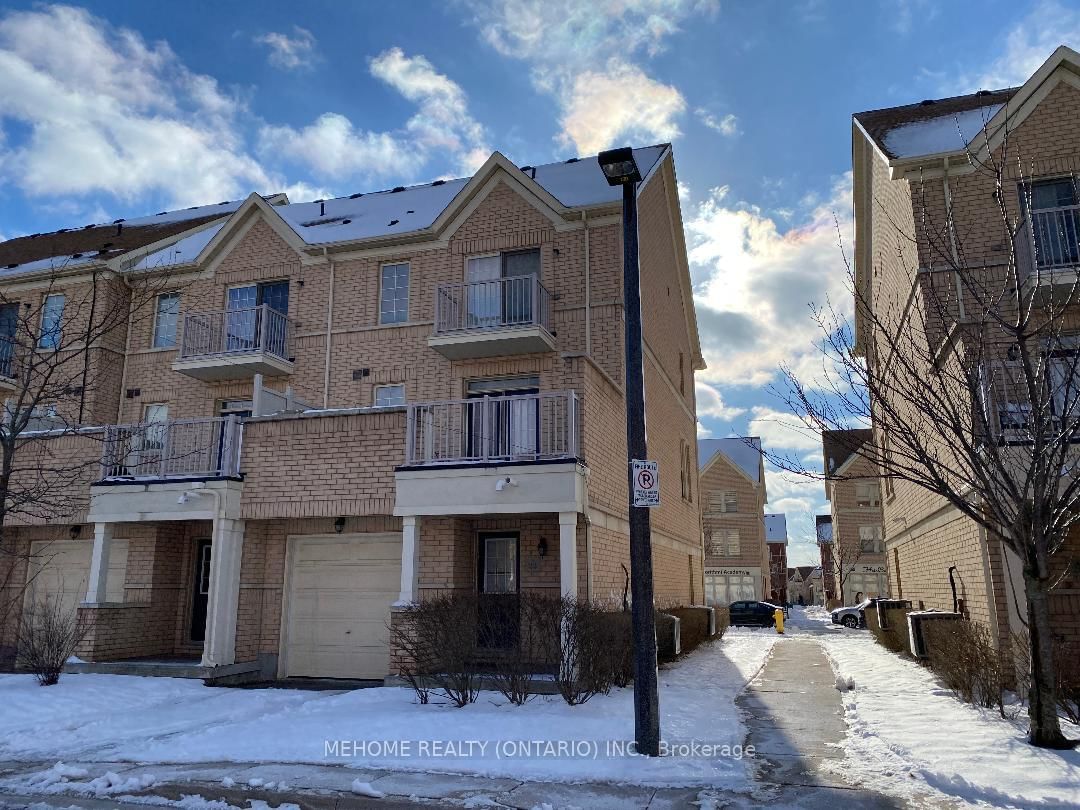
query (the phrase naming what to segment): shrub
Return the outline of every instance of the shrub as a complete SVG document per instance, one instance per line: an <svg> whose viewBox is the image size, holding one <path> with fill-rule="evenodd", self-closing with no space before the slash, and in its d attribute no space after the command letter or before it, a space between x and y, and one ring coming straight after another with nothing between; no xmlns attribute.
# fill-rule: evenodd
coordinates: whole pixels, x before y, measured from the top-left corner
<svg viewBox="0 0 1080 810"><path fill-rule="evenodd" d="M57 685L64 665L75 653L88 631L88 623L80 616L76 607L66 608L60 599L49 596L31 601L22 615L17 634L17 665L33 672L41 686Z"/></svg>
<svg viewBox="0 0 1080 810"><path fill-rule="evenodd" d="M929 665L947 687L962 701L990 708L997 708L1001 716L1005 716L1005 693L1008 680L1001 655L993 643L990 632L983 625L964 620L927 622L924 629Z"/></svg>
<svg viewBox="0 0 1080 810"><path fill-rule="evenodd" d="M1058 700L1060 712L1071 722L1080 725L1080 668L1076 663L1080 658L1080 643L1063 641L1056 641L1054 652L1056 664L1055 670L1058 680Z"/></svg>
<svg viewBox="0 0 1080 810"><path fill-rule="evenodd" d="M730 625L730 616L728 607L720 607L718 606L714 608L715 614L716 636L717 640L723 636Z"/></svg>
<svg viewBox="0 0 1080 810"><path fill-rule="evenodd" d="M680 619L680 638L681 654L686 654L692 651L705 641L711 638L709 634L709 611L703 608L682 606L668 609L666 612Z"/></svg>

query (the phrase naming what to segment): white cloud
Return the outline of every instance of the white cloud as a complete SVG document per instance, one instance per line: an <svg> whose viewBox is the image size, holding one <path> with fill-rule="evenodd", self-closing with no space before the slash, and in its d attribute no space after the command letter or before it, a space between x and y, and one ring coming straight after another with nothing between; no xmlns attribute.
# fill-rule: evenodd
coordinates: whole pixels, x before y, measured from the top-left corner
<svg viewBox="0 0 1080 810"><path fill-rule="evenodd" d="M323 113L312 123L299 129L289 126L264 126L259 133L259 152L263 155L282 155L309 167L324 179L356 175L374 178L415 176L433 153L447 155L455 161L457 170L467 174L474 171L490 154L483 127L469 114L467 98L462 88L446 76L438 72L423 55L408 57L396 46L370 60L370 72L417 106L417 111L399 131L372 131L359 129L345 116L332 112Z"/></svg>
<svg viewBox="0 0 1080 810"><path fill-rule="evenodd" d="M732 385L762 386L773 379L781 362L786 362L810 378L820 376L822 354L815 345L823 336L811 317L810 302L821 305L830 299L842 312L852 309L846 282L847 276L839 243L841 235L846 249L852 246L851 174L838 178L825 201L809 194L793 226L781 231L776 219L755 206L729 202L727 187L714 188L707 199L688 211L685 222L704 355L709 368L700 374L704 380Z"/></svg>
<svg viewBox="0 0 1080 810"><path fill-rule="evenodd" d="M1036 5L1029 14L1017 22L1005 35L1003 46L995 49L1000 55L985 69L974 75L963 76L953 89L959 92L970 92L980 89L996 89L1023 84L1059 46L1063 44L1080 49L1080 8L1064 6L1055 0L1047 0Z"/></svg>
<svg viewBox="0 0 1080 810"><path fill-rule="evenodd" d="M699 416L707 416L722 420L731 420L745 413L747 409L728 405L724 402L721 392L715 387L702 380L695 380L695 387L697 411Z"/></svg>
<svg viewBox="0 0 1080 810"><path fill-rule="evenodd" d="M293 25L292 34L272 32L252 38L257 43L268 47L268 60L271 65L286 70L310 69L320 57L316 47L316 40L313 34L306 29Z"/></svg>
<svg viewBox="0 0 1080 810"><path fill-rule="evenodd" d="M803 423L795 415L764 406L753 406L749 428L750 434L761 437L766 452L781 453L785 451L809 451L821 448L821 436L819 431Z"/></svg>
<svg viewBox="0 0 1080 810"><path fill-rule="evenodd" d="M678 120L687 105L678 89L651 76L636 62L641 57L649 58L661 52L668 37L692 14L712 14L718 6L716 0L621 0L617 2L583 3L578 0L467 0L482 36L500 54L529 63L532 81L539 91L553 95L561 110L561 144L575 146L579 152L592 152L633 138L643 140L671 140L679 134Z"/></svg>
<svg viewBox="0 0 1080 810"><path fill-rule="evenodd" d="M19 144L0 145L0 181L14 183L30 196L108 192L124 200L155 192L172 205L185 205L238 196L253 190L268 191L273 184L266 170L246 153L236 122L245 111L240 101L221 90L213 78L188 71L165 42L147 44L138 33L125 28L115 29L82 9L56 6L32 11L12 12L0 19L0 124L10 118L28 127L29 135Z"/></svg>
<svg viewBox="0 0 1080 810"><path fill-rule="evenodd" d="M738 124L738 118L733 114L729 113L719 117L702 108L695 109L695 114L706 127L713 130L726 137L734 137L741 133Z"/></svg>

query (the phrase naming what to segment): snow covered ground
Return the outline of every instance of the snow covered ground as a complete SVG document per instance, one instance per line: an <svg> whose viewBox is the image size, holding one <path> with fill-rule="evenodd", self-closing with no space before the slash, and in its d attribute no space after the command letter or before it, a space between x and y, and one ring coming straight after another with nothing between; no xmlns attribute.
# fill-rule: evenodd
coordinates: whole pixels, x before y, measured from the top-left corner
<svg viewBox="0 0 1080 810"><path fill-rule="evenodd" d="M608 745L633 740L632 690L623 688L574 708L557 696L539 696L522 708L509 705L498 693L483 693L475 704L459 709L446 705L418 705L411 690L402 688L367 689L345 693L209 688L196 681L104 675L65 675L57 687L38 688L30 676L0 675L0 760L130 761L144 763L235 762L323 763L562 781L587 780L652 785L705 785L740 790L752 779L747 758L695 754L649 759L626 755ZM733 699L761 667L777 637L767 630L731 629L719 643L706 646L660 672L660 703L665 742L701 742L740 749L746 734ZM338 755L326 749L337 741ZM543 744L562 742L562 750Z"/></svg>
<svg viewBox="0 0 1080 810"><path fill-rule="evenodd" d="M797 623L801 632L813 631L813 622L819 622L819 640L839 677L854 680L855 688L842 694L849 731L846 742L847 757L836 765L844 778L900 797L945 796L975 806L1031 808L1080 806L1080 751L1059 752L1036 749L1026 743L1024 722L1001 719L995 710L983 710L960 702L939 684L930 671L883 649L866 630L854 631L832 626L824 611L806 612ZM1074 738L1080 736L1079 728L1069 727L1065 733Z"/></svg>

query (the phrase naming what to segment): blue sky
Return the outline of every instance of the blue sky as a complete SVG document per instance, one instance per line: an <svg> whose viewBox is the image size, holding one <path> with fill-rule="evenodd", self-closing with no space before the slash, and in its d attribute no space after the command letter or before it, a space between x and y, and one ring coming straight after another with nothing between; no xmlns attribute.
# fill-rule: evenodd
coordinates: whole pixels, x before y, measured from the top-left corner
<svg viewBox="0 0 1080 810"><path fill-rule="evenodd" d="M983 0L977 4L937 0L722 2L707 0L463 0L435 3L185 2L72 5L13 2L0 10L0 238L274 191L301 200L466 174L496 148L521 165L561 159L625 143L673 141L707 369L698 383L703 436L754 431L774 450L820 457L817 440L789 427L768 387L781 361L812 370L814 329L806 305L830 295L842 300L844 271L836 231L850 241L850 113L1021 82L1061 43L1080 47L1080 3ZM813 561L812 515L826 509L821 485L769 473L770 508L788 513L794 562Z"/></svg>

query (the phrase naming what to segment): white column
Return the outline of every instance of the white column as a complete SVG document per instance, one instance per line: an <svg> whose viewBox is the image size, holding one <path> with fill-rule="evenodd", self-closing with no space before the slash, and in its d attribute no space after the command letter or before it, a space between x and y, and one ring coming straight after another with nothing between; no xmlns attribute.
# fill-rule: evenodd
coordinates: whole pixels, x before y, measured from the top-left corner
<svg viewBox="0 0 1080 810"><path fill-rule="evenodd" d="M420 526L421 521L419 516L404 516L403 521L402 554L401 565L401 585L398 603L411 603L417 600L418 581Z"/></svg>
<svg viewBox="0 0 1080 810"><path fill-rule="evenodd" d="M86 600L87 603L98 604L107 602L107 580L110 561L110 554L113 537L113 524L99 522L94 524L94 539Z"/></svg>
<svg viewBox="0 0 1080 810"><path fill-rule="evenodd" d="M559 512L560 564L560 576L561 594L567 598L576 598L578 594L577 526L577 512Z"/></svg>
<svg viewBox="0 0 1080 810"><path fill-rule="evenodd" d="M208 606L202 664L206 666L220 666L235 663L235 645L241 562L243 549L244 521L218 517L214 519L212 540Z"/></svg>

